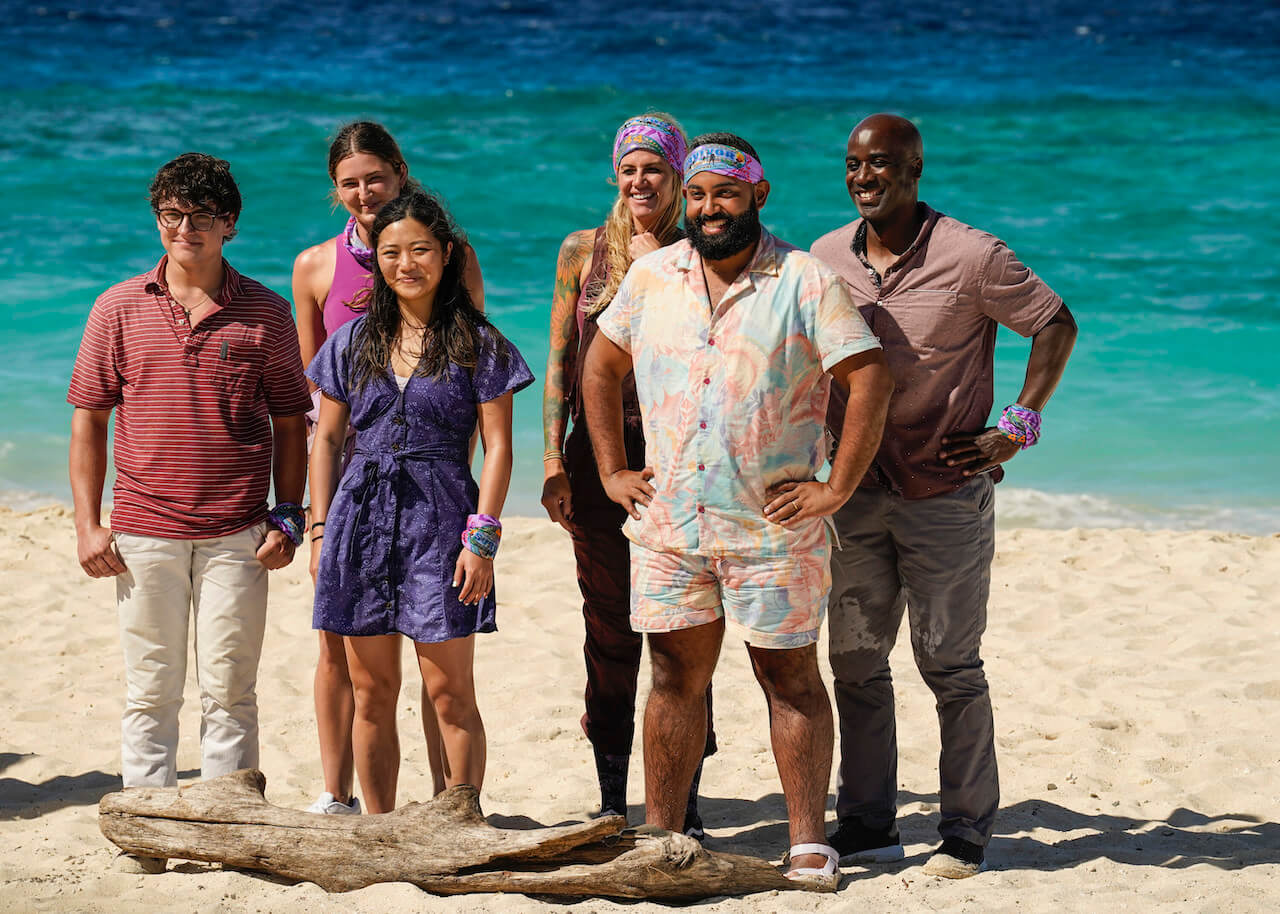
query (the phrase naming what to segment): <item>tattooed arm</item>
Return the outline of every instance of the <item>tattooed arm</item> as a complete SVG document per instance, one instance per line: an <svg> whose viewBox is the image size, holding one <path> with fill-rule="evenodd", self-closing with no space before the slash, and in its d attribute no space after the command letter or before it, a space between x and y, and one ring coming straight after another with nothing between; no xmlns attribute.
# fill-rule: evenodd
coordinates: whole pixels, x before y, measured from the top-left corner
<svg viewBox="0 0 1280 914"><path fill-rule="evenodd" d="M594 230L575 231L566 237L560 248L550 318L550 347L543 389L543 416L544 448L548 455L562 451L567 422L568 406L566 399L568 380L566 376L577 341L576 309L583 283L591 268L591 257L594 240ZM544 462L544 486L541 501L550 518L567 529L572 515L571 494L563 460L549 456Z"/></svg>

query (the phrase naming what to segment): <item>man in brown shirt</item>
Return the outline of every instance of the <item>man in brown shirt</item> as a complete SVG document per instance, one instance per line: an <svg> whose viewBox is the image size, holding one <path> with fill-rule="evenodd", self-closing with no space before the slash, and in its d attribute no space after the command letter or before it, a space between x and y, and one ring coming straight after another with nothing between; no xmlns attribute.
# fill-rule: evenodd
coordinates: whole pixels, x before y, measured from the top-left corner
<svg viewBox="0 0 1280 914"><path fill-rule="evenodd" d="M833 552L830 606L830 650L840 725L837 830L830 840L844 862L897 860L904 856L896 827L897 755L892 684L888 658L906 608L917 667L936 697L941 731L940 783L942 844L924 868L931 874L960 878L981 870L999 799L991 706L980 654L994 545L993 485L1003 476L1002 464L1039 438L1040 414L1062 375L1076 336L1076 325L1064 302L998 239L930 209L916 198L923 165L921 137L904 118L878 113L857 124L848 140L845 184L862 217L818 239L811 251L844 277L865 320L881 341L896 385L880 449L860 487L834 518L842 549ZM993 355L998 323L1033 339L1023 390L996 427L986 425L993 402ZM841 405L833 394L831 428L839 430Z"/></svg>

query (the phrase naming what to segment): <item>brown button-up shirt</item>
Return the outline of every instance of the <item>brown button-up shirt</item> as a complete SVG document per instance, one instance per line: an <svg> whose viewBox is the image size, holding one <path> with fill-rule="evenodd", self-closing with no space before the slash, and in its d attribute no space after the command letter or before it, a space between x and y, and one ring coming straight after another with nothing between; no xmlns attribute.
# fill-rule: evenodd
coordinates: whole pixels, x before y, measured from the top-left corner
<svg viewBox="0 0 1280 914"><path fill-rule="evenodd" d="M1000 240L919 203L924 223L911 247L880 276L866 259L865 223L861 218L819 238L810 250L845 279L855 303L883 347L895 385L881 447L862 485L882 485L908 498L932 497L953 491L968 481L959 469L949 467L938 457L943 435L986 428L993 403L993 358L997 323L1030 337L1045 326L1062 305L1062 300ZM843 421L844 402L833 386L829 426L838 434ZM991 474L997 482L1003 474L998 467Z"/></svg>

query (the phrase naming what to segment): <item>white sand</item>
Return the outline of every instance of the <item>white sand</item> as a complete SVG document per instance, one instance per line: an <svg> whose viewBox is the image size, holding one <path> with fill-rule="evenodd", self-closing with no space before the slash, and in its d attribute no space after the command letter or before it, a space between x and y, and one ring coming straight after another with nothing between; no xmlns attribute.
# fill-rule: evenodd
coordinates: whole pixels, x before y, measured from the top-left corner
<svg viewBox="0 0 1280 914"><path fill-rule="evenodd" d="M995 704L1003 799L986 873L957 883L924 876L919 867L936 838L937 729L930 696L913 669L905 634L893 656L898 678L902 833L907 861L875 870L850 866L838 895L761 895L700 904L708 911L1274 911L1280 909L1280 609L1280 537L1105 530L1013 531L1000 534L985 654ZM133 912L524 911L667 911L664 906L591 899L563 906L516 896L432 897L407 884L380 885L342 896L215 866L174 861L166 875L136 876L116 872L96 822L96 801L119 786L118 722L123 692L112 582L87 579L78 568L69 512L56 508L22 514L0 511L0 708L0 910ZM578 726L583 680L580 607L567 537L545 520L510 520L499 562L500 632L480 639L477 663L491 759L482 804L497 825L509 817L553 824L586 816L597 800L590 749ZM786 842L782 797L767 743L765 708L740 645L730 644L715 678L720 753L708 762L702 786L709 848L778 858ZM274 803L303 808L321 788L310 695L315 649L304 555L273 577L270 617L259 689L267 796ZM401 707L404 758L399 799L426 799L430 784L418 722L417 683L407 674ZM188 784L198 768L198 700L191 679L178 761ZM639 818L642 784L638 751L632 768L631 818Z"/></svg>

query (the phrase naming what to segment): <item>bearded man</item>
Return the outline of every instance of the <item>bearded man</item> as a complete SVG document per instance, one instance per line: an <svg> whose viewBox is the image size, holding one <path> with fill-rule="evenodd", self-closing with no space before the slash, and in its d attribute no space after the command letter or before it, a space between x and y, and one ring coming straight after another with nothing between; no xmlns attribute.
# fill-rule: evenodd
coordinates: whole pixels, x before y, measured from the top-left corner
<svg viewBox="0 0 1280 914"><path fill-rule="evenodd" d="M839 855L824 841L823 816L833 748L832 711L817 666L816 645L830 587L828 536L823 521L848 499L877 449L892 387L878 340L869 332L839 278L811 255L772 236L758 220L771 188L753 146L733 134L709 134L694 139L684 165L687 239L636 260L598 325L600 334L588 355L583 382L587 420L604 489L630 516L623 530L631 541L631 626L648 635L654 676L643 723L647 823L678 831L706 732L705 696L727 626L743 637L768 707L772 745L787 804L791 843L789 876L836 884ZM633 370L650 466L629 471L623 444L622 379ZM839 446L827 481L815 480L825 455L823 430L831 377L849 397Z"/></svg>

